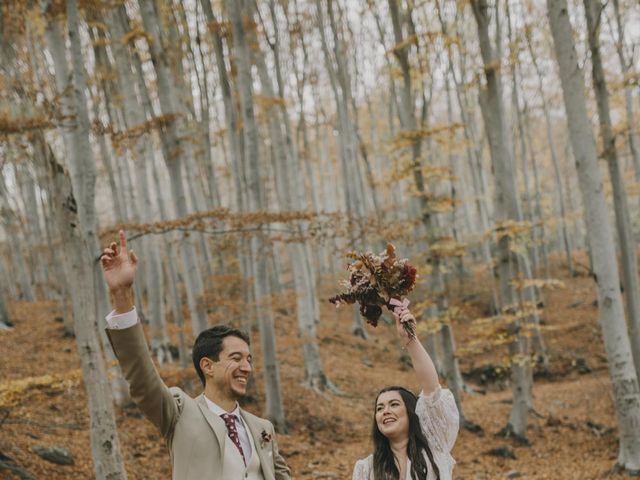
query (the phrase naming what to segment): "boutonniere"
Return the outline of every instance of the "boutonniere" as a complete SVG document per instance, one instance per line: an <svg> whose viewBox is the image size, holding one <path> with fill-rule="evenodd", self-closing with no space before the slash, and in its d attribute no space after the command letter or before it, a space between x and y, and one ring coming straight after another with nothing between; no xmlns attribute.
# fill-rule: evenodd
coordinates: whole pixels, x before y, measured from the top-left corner
<svg viewBox="0 0 640 480"><path fill-rule="evenodd" d="M272 435L265 430L263 429L261 433L260 444L261 448L265 448L266 445L270 443L272 439Z"/></svg>

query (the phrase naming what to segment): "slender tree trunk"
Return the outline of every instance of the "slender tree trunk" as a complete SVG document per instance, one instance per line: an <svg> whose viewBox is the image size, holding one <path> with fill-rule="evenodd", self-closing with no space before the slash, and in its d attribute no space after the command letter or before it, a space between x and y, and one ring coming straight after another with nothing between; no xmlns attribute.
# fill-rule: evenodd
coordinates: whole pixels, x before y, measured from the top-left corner
<svg viewBox="0 0 640 480"><path fill-rule="evenodd" d="M548 254L548 249L543 218L544 216L542 205L542 193L537 156L533 154L533 143L531 135L531 129L526 101L524 103L523 113L525 126L524 130L534 177L535 197L535 207L534 209L536 218L540 219L537 226L533 231L534 235L534 241L539 242L541 246L541 252L545 278L551 278Z"/></svg>
<svg viewBox="0 0 640 480"><path fill-rule="evenodd" d="M472 7L478 30L479 42L484 65L486 88L480 90L480 103L491 154L495 179L495 219L500 222L507 220L521 221L522 217L516 184L511 146L508 138L506 120L503 104L501 79L499 73L500 56L496 53L499 49L499 41L494 52L489 35L489 7L486 0L472 0ZM513 339L509 345L511 365L513 402L509 421L504 433L523 440L527 439L527 419L530 400L531 383L529 358L522 332L522 326L517 314L517 301L512 285L519 267L527 262L519 262L512 253L510 236L508 233L498 240L498 256L497 267L500 284L503 313L511 312L516 314L516 319L509 325L508 330ZM530 278L524 270L525 278Z"/></svg>
<svg viewBox="0 0 640 480"><path fill-rule="evenodd" d="M207 67L206 58L202 48L203 41L201 37L200 21L196 17L197 27L197 44L198 58L203 67L204 72L202 80L198 75L198 83L200 90L201 121L197 123L204 139L204 143L203 147L204 151L203 159L207 172L208 187L209 193L207 200L208 208L216 208L221 205L220 192L215 165L215 160L212 154L211 121L210 114L210 96L215 96L215 89L211 94L209 88L209 82L207 78ZM193 56L194 70L197 74L195 52ZM196 15L198 15L198 5L196 2Z"/></svg>
<svg viewBox="0 0 640 480"><path fill-rule="evenodd" d="M225 112L225 119L227 140L234 170L234 183L236 198L236 208L241 211L244 207L243 194L246 190L243 186L245 176L241 169L243 162L243 155L239 133L240 131L238 114L232 97L232 93L230 81L224 56L224 46L218 27L219 23L214 15L211 5L210 0L200 0L206 18L209 26L209 30L211 35L216 62L216 68L221 89Z"/></svg>
<svg viewBox="0 0 640 480"><path fill-rule="evenodd" d="M532 287L523 289L525 300L530 304L526 307L533 309L534 315L529 316L528 320L533 329L531 337L532 345L534 351L537 355L537 360L543 370L548 371L550 366L547 351L542 336L538 327L539 321L537 310L538 299L542 299L541 292ZM519 106L519 92L516 79L516 67L514 64L513 71L513 92L521 149L521 154L524 165L523 166L526 200L529 214L530 230L533 234L535 227L535 222L542 221L540 217L534 219L534 213L529 186L527 154L523 121L521 112ZM533 274L526 255L523 255L519 260L521 264L521 268L524 272L526 278L533 278ZM566 226L563 213L563 228L565 243L569 257L571 259ZM534 265L537 265L537 245L528 250L534 259ZM570 260L569 267L572 272L573 267ZM564 199L561 203L564 205Z"/></svg>
<svg viewBox="0 0 640 480"><path fill-rule="evenodd" d="M264 189L261 178L262 167L259 152L258 130L255 118L250 59L244 26L253 24L252 8L243 0L232 0L227 2L233 29L233 40L237 65L239 91L243 125L246 167L249 205L250 211L256 211L264 207ZM279 431L287 431L281 393L279 368L276 356L275 337L268 273L268 259L264 253L264 244L260 235L253 235L250 241L251 257L254 268L254 287L255 297L258 307L258 323L264 363L266 398L266 415Z"/></svg>
<svg viewBox="0 0 640 480"><path fill-rule="evenodd" d="M150 37L149 50L156 74L158 90L158 95L162 113L166 121L161 137L163 145L163 153L165 162L169 171L172 197L175 205L178 217L184 217L189 214L182 176L182 170L186 165L186 157L190 150L184 137L186 133L185 121L184 117L186 113L183 107L179 104L180 90L176 87L169 64L169 59L165 52L165 43L160 31L160 24L152 0L139 0L140 10L144 26ZM196 257L196 253L190 238L186 237L183 241L182 248L184 267L184 276L194 337L207 327L207 317L202 301L203 286Z"/></svg>
<svg viewBox="0 0 640 480"><path fill-rule="evenodd" d="M236 209L241 212L247 210L247 177L244 166L245 162L240 118L236 106L237 101L233 98L232 87L224 55L224 46L218 22L213 12L210 0L200 0L208 25L211 36L216 63L216 67L224 105L226 132L226 136L231 159L231 167L234 184L233 192L235 196L233 198ZM244 278L252 278L250 265L249 250L244 239L238 246L238 253L240 268ZM245 292L247 305L253 304L252 290L247 288ZM244 318L245 326L250 326L249 318ZM234 65L230 57L229 64Z"/></svg>
<svg viewBox="0 0 640 480"><path fill-rule="evenodd" d="M71 297L70 292L70 281L71 275L65 273L65 262L59 256L55 254L54 237L60 238L61 236L57 222L45 220L44 224L46 237L46 243L50 256L49 262L52 267L53 277L61 280L55 283L55 290L54 295L59 304L63 320L63 328L65 336L74 336L74 320L72 312L68 312L68 304ZM44 136L41 132L34 136L34 152L38 159L39 167L42 177L46 181L48 174L47 167L48 145L45 140ZM47 194L47 190L41 187L40 190L40 201L42 211L46 219L54 218L53 207L51 200Z"/></svg>
<svg viewBox="0 0 640 480"><path fill-rule="evenodd" d="M95 207L95 188L97 169L89 136L91 130L89 120L88 104L85 92L89 91L86 79L79 34L76 27L76 44L70 41L73 71L69 70L65 48L65 39L57 19L52 18L47 24L47 35L52 51L57 88L64 87L57 92L61 97L61 109L63 114L69 115L63 135L69 142L65 147L69 161L69 168L74 191L79 200L78 214L86 240L92 244L94 252L102 251L98 237L98 220ZM130 400L128 386L123 377L106 334L101 328L99 334L103 349L108 361L112 365L109 369L109 375L113 397L117 406L123 406ZM107 289L98 263L93 262L93 280L95 304L94 317L101 318L109 309L109 303ZM71 26L68 34L71 38Z"/></svg>
<svg viewBox="0 0 640 480"><path fill-rule="evenodd" d="M197 160L192 156L187 158L187 167L185 170L185 184L189 186L188 190L191 196L191 201L194 212L205 211L207 208L203 186L199 180L202 175L199 174ZM204 271L203 275L205 288L211 289L213 286L215 273L213 267L215 264L207 238L205 234L197 231L193 236L194 245L199 245L200 249L200 253L203 258L203 265L201 271Z"/></svg>
<svg viewBox="0 0 640 480"><path fill-rule="evenodd" d="M636 373L640 377L640 293L638 275L638 261L636 253L636 244L633 236L629 214L629 207L621 170L619 165L610 113L609 98L600 50L599 32L603 5L593 0L584 0L584 4L588 30L588 35L591 57L593 83L596 96L600 127L600 133L603 145L604 156L607 161L612 186L617 230L620 247L624 287L624 298L626 302L629 331Z"/></svg>
<svg viewBox="0 0 640 480"><path fill-rule="evenodd" d="M5 301L5 297L4 292L0 287L0 330L6 330L12 328L12 323L10 319L9 313Z"/></svg>
<svg viewBox="0 0 640 480"><path fill-rule="evenodd" d="M316 325L319 321L319 307L316 295L315 273L310 256L310 250L305 242L287 243L287 247L297 303L297 315L300 334L303 342L303 354L305 369L305 382L314 389L323 390L328 387L335 389L324 373L316 335ZM301 189L300 162L291 134L288 113L286 109L273 106L268 116L269 129L273 150L276 190L280 207L289 211L307 209L307 201ZM251 48L255 58L263 94L268 97L277 97L284 106L284 93L282 89L276 94L269 76L266 63L257 38L251 34L252 43ZM275 57L276 72L280 72L279 57L277 53L277 32L276 30ZM296 222L291 226L301 234L304 226L301 222ZM278 74L278 86L283 84ZM273 15L275 26L277 21Z"/></svg>
<svg viewBox="0 0 640 480"><path fill-rule="evenodd" d="M456 243L460 243L464 237L464 230L471 234L471 221L469 215L467 202L460 200L460 206L456 207L461 190L464 194L465 189L460 187L464 187L464 169L460 157L451 149L448 156L450 173L452 177L450 181L450 188L451 202L453 206L451 214L452 235ZM447 71L445 74L445 83L447 110L447 119L450 125L454 125L454 118L451 91L450 79ZM457 276L460 281L469 274L464 265L462 255L453 259L456 266L456 272ZM460 209L464 228L458 228L459 221L458 216ZM457 132L452 132L454 144L459 141L459 137ZM459 230L463 230L462 234Z"/></svg>
<svg viewBox="0 0 640 480"><path fill-rule="evenodd" d="M564 189L560 167L560 161L558 157L553 134L553 128L550 114L546 99L544 88L543 76L538 64L537 56L533 50L531 39L528 33L526 35L527 44L533 66L536 71L538 81L537 86L538 94L541 101L545 122L546 134L551 156L554 173L555 185L557 192L558 203L560 208L562 242L564 247L568 270L570 275L574 275L575 273L571 251L571 241L566 222L566 213Z"/></svg>
<svg viewBox="0 0 640 480"><path fill-rule="evenodd" d="M185 336L184 327L184 318L181 298L179 287L178 268L175 260L179 255L175 243L171 241L167 242L162 242L161 249L162 254L167 260L165 263L166 271L166 275L173 319L177 327L179 358L181 367L186 368L190 362ZM153 182L155 186L156 198L160 213L160 218L164 219L169 218L165 204L165 200L160 185L158 171L152 156L151 161L153 178Z"/></svg>
<svg viewBox="0 0 640 480"><path fill-rule="evenodd" d="M464 384L457 359L453 331L450 321L450 313L443 276L440 265L440 260L436 258L432 262L433 269L431 287L437 306L438 314L438 318L442 323L441 332L443 356L443 365L444 375L447 381L447 385L453 393L459 412L460 426L472 426L471 422L468 422L465 416L462 401L462 395Z"/></svg>
<svg viewBox="0 0 640 480"><path fill-rule="evenodd" d="M340 131L344 141L343 145L348 161L346 165L349 173L348 177L352 180L351 185L353 197L359 216L364 216L369 210L367 198L365 192L363 175L358 154L360 144L358 131L357 112L349 110L353 103L353 97L351 89L351 74L349 70L346 55L347 48L343 38L343 32L338 29L334 4L339 10L339 4L332 0L328 0L327 4L328 22L333 38L333 55L335 59L335 65L334 76L340 93L339 102L339 111L342 117L342 127Z"/></svg>
<svg viewBox="0 0 640 480"><path fill-rule="evenodd" d="M71 96L63 94L70 89L71 76L65 50L65 39L60 27L60 23L56 19L52 19L46 22L45 36L48 49L54 65L54 76L56 91L60 99L60 113L65 120L59 129L61 130L67 161L72 179L78 174L75 170L74 150L72 145L78 132L72 128L71 118L73 118L73 104L71 100Z"/></svg>
<svg viewBox="0 0 640 480"><path fill-rule="evenodd" d="M2 214L1 220L4 227L5 233L12 253L11 258L15 272L15 278L20 290L21 298L29 302L34 302L34 295L27 266L27 262L23 253L22 244L19 236L15 234L21 230L19 224L20 220L16 214L8 203L9 198L4 176L0 173L0 210Z"/></svg>
<svg viewBox="0 0 640 480"><path fill-rule="evenodd" d="M512 86L512 108L516 118L517 134L520 146L520 159L522 163L522 170L524 189L524 200L526 208L526 213L525 218L530 224L531 232L533 232L535 227L535 222L541 220L536 218L535 219L530 186L528 161L523 122L520 107L520 94L517 76L519 65L519 45L514 41L512 28L511 11L508 0L505 4L507 19L508 38L510 53L512 64L511 72ZM538 254L537 245L534 243L528 250L532 263L534 272L538 270Z"/></svg>
<svg viewBox="0 0 640 480"><path fill-rule="evenodd" d="M164 309L164 277L167 281L173 319L177 327L180 364L184 369L189 364L184 331L184 318L178 284L178 272L177 259L181 257L172 240L160 242L156 237L147 238L148 251L155 252L149 260L150 274L149 293L151 333L152 337L151 347L159 361L170 359L169 342L166 332L166 325ZM141 72L141 66L137 56L128 56L123 50L121 55L114 55L119 79L122 85L138 85L138 97L131 91L124 110L125 121L135 127L154 117L154 112L146 85ZM151 205L156 201L160 214L160 219L165 220L170 218L163 193L163 188L159 180L158 166L150 143L152 136L150 131L146 136L146 143L137 138L133 143L134 149L139 157L136 165L141 186L144 205L142 209L150 222L151 219ZM126 11L119 9L111 12L106 19L112 38L121 38L125 35ZM132 58L135 67L132 79L129 65L125 62L119 63L119 58ZM166 276L163 276L162 263L166 264ZM148 169L150 165L152 180L148 179ZM158 195L154 198L151 197L151 189ZM121 52L122 46L111 47ZM144 181L152 183L145 186ZM162 262L163 257L167 262Z"/></svg>
<svg viewBox="0 0 640 480"><path fill-rule="evenodd" d="M10 268L7 268L3 260L0 260L0 278L3 283L3 287L7 289L11 298L19 298L19 292L18 292L14 282L8 280L12 278L10 272Z"/></svg>
<svg viewBox="0 0 640 480"><path fill-rule="evenodd" d="M596 277L600 320L613 389L620 439L617 464L619 468L631 472L640 473L640 392L630 344L625 325L623 304L619 286L619 277L614 246L614 237L604 194L600 170L598 165L596 147L586 103L583 72L579 67L566 0L547 0L548 13L559 69L570 137L576 164L593 259L593 269Z"/></svg>
<svg viewBox="0 0 640 480"><path fill-rule="evenodd" d="M64 312L64 300L69 297L66 294L60 295L60 293L67 290L67 285L65 281L58 282L54 282L54 278L63 278L62 271L60 267L60 260L55 254L53 248L48 248L47 257L47 261L42 263L43 268L47 270L45 277L45 299L50 300L59 301ZM44 224L42 243L49 246L53 245L53 240L51 234L51 222L47 222L48 216L48 209L45 200L46 195L44 190L38 186L37 201L44 218L43 226ZM34 154L38 160L38 185L45 181L47 174L45 165L44 157L40 155L41 148L39 148L38 141L34 141Z"/></svg>
<svg viewBox="0 0 640 480"><path fill-rule="evenodd" d="M98 479L127 479L122 460L113 409L113 401L107 385L107 375L101 352L99 339L96 333L97 322L95 309L96 301L94 255L99 249L96 227L95 206L95 189L96 167L89 139L90 129L85 93L87 89L79 33L77 6L75 0L67 0L67 17L73 69L73 85L76 128L73 157L76 164L77 179L80 195L74 195L74 190L51 154L49 165L57 202L57 214L61 232L64 236L63 244L69 247L66 254L72 266L73 278L76 283L73 294L76 299L74 307L75 330L91 414L91 444L96 475ZM74 203L79 211L76 218Z"/></svg>
<svg viewBox="0 0 640 480"><path fill-rule="evenodd" d="M636 181L640 181L640 140L638 137L638 127L635 119L633 103L633 92L631 86L625 83L624 89L625 101L625 110L627 123L629 148L632 157ZM622 76L625 79L633 66L632 61L627 61L624 49L625 42L624 33L620 11L619 0L613 0L614 9L618 36L616 44L616 49L620 63Z"/></svg>
<svg viewBox="0 0 640 480"><path fill-rule="evenodd" d="M453 392L459 407L461 425L467 425L461 401L461 396L463 384L455 354L455 344L451 327L448 322L449 310L445 284L441 267L441 259L437 256L431 259L432 270L429 283L434 296L436 300L436 304L431 314L435 320L444 319L444 326L438 332L443 341L443 362L439 361L435 341L435 335L431 335L427 340L430 345L430 353L435 362L443 371ZM412 90L412 81L408 57L407 47L399 49L405 41L402 31L401 16L395 1L389 2L396 45L394 52L402 71L403 83L400 90L401 98L398 111L400 123L403 129L410 133L418 128L418 122L415 117ZM419 215L430 238L430 243L437 242L440 235L436 220L423 194L421 198L420 211ZM427 190L423 176L420 158L421 154L421 139L417 136L412 146L412 161L414 182L418 191L424 194ZM433 90L433 82L430 83L428 97L422 96L422 117L419 122L421 127L425 125ZM415 33L412 17L412 10L405 13L410 33ZM452 115L450 102L448 102L449 114ZM427 150L432 151L430 142ZM436 190L432 185L431 190Z"/></svg>
<svg viewBox="0 0 640 480"><path fill-rule="evenodd" d="M122 164L124 160L121 155L111 156L107 147L105 135L101 135L97 138L102 163L106 171L117 222L127 222L131 220L128 209L133 207L132 202L125 200L131 197L132 193L131 183L125 184L122 172L123 168L119 168L118 164ZM93 47L97 69L105 72L110 70L109 60L104 40L105 40L104 32L97 29L97 33L89 27L89 33ZM114 129L118 128L118 119L112 110L112 100L115 95L111 83L104 74L99 74L98 79L98 84L101 88L104 96L104 102L110 126ZM99 107L99 100L100 94L97 87L93 103L93 115L96 120L100 120ZM122 49L121 42L115 42L111 44L119 54ZM126 59L114 55L116 61L123 61ZM146 283L146 275L143 275L140 283Z"/></svg>
<svg viewBox="0 0 640 480"><path fill-rule="evenodd" d="M422 116L419 125L415 112L415 99L413 94L412 75L409 60L409 48L404 37L402 19L406 19L412 29L411 10L400 12L398 3L394 0L388 2L393 27L395 46L393 50L402 73L402 84L400 88L400 100L398 104L398 114L401 127L407 135L414 135L411 147L411 166L414 184L419 194L419 217L430 238L428 243L432 244L438 240L437 230L434 217L427 199L427 188L422 171L422 139L418 134L418 127L424 127L434 82L430 84L429 102L423 95ZM447 315L448 303L445 294L444 283L439 265L440 259L433 259L431 277L429 282L437 299L436 305L428 313L436 322L438 317ZM452 377L456 375L456 364L443 366L436 347L436 338L435 333L430 333L426 342L432 359L439 370L452 373ZM445 360L453 360L455 356L449 355ZM462 421L464 422L464 411L460 409ZM448 346L453 347L455 343L451 341ZM457 392L458 400L461 392Z"/></svg>
<svg viewBox="0 0 640 480"><path fill-rule="evenodd" d="M320 0L316 0L316 11L326 69L329 75L330 83L336 107L338 129L340 133L337 138L338 143L341 172L344 187L343 191L347 212L351 216L360 217L364 216L365 206L361 195L359 185L361 185L360 172L358 168L352 127L348 112L349 101L345 101L345 93L341 91L340 79L345 82L345 73L341 71L343 65L339 64L339 59L336 58L335 66L329 50L328 40L325 32L324 7ZM353 334L362 338L367 338L363 319L355 307L352 316L353 320L352 329ZM337 42L337 34L335 26L332 30L334 35L334 42ZM327 9L332 12L332 2L327 3ZM337 56L340 48L337 43L334 47ZM351 244L355 243L355 239L351 237Z"/></svg>
<svg viewBox="0 0 640 480"><path fill-rule="evenodd" d="M466 94L461 82L457 77L450 47L448 47L448 74L454 82L456 96L461 118L465 140L468 144L466 151L470 175L474 193L476 210L478 214L479 228L482 235L489 230L490 216L487 205L486 192L481 176L481 162L480 157L481 153L478 147L480 143L476 138L474 127L474 122L470 120L470 116L465 99ZM481 243L481 251L483 259L487 266L487 270L491 286L493 308L497 310L500 304L495 279L493 264L493 260L489 238L484 238ZM440 1L436 0L436 9L443 34L447 36L449 30L441 8Z"/></svg>
<svg viewBox="0 0 640 480"><path fill-rule="evenodd" d="M69 269L73 292L72 299L76 338L88 401L88 405L91 421L90 437L96 479L103 480L127 479L121 454L111 394L107 380L107 373L103 358L99 339L96 333L96 322L91 320L94 316L94 294L92 265L94 252L90 242L83 238L75 208L76 203L69 178L61 165L57 163L50 151L47 165L51 183L49 191L52 196L53 211L62 234L62 243Z"/></svg>
<svg viewBox="0 0 640 480"><path fill-rule="evenodd" d="M42 235L40 227L40 221L35 192L35 181L27 163L24 162L16 165L16 178L19 184L19 190L24 208L24 215L29 221L25 223L23 230L26 241L29 277L30 284L33 295L34 301L42 297L44 284L43 272L42 271L45 266L42 257L39 253L39 246L42 242Z"/></svg>

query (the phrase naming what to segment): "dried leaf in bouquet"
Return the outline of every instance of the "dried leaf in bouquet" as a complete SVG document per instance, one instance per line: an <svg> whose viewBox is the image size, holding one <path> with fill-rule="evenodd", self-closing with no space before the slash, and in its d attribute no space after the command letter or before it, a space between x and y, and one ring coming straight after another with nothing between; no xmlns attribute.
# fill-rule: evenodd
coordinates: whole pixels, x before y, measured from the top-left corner
<svg viewBox="0 0 640 480"><path fill-rule="evenodd" d="M393 311L397 306L408 305L401 300L414 288L417 277L417 270L405 259L398 259L395 248L392 244L387 244L386 251L378 255L368 252L363 253L355 252L348 252L347 257L354 260L346 266L350 274L348 282L344 282L345 291L329 299L334 305L359 303L360 307L360 312L369 324L376 327L384 306ZM404 323L404 327L411 336L415 336L413 324Z"/></svg>

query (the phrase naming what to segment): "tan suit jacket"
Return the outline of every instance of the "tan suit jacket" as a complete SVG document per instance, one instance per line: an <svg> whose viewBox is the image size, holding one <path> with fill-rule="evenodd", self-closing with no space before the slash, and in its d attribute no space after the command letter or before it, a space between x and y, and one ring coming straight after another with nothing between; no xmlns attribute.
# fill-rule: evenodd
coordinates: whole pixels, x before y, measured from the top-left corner
<svg viewBox="0 0 640 480"><path fill-rule="evenodd" d="M224 422L219 416L210 411L202 394L193 399L180 388L166 386L157 372L151 358L141 325L137 322L135 326L121 330L107 329L107 333L124 375L129 384L132 397L144 414L160 431L170 448L174 480L237 480L224 477L223 466L223 453L225 449L225 442L230 441ZM290 471L278 450L274 429L272 423L242 410L241 414L252 436L265 480L290 480Z"/></svg>

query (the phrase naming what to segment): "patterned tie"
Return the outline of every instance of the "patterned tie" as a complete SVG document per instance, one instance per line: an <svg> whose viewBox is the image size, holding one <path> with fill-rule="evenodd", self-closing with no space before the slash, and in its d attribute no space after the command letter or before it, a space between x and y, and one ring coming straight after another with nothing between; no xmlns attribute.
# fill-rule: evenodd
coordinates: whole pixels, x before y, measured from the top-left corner
<svg viewBox="0 0 640 480"><path fill-rule="evenodd" d="M242 457L244 463L246 466L246 461L242 447L240 443L238 432L236 426L236 415L227 413L220 415L224 421L226 425L229 437L233 442L238 449Z"/></svg>

